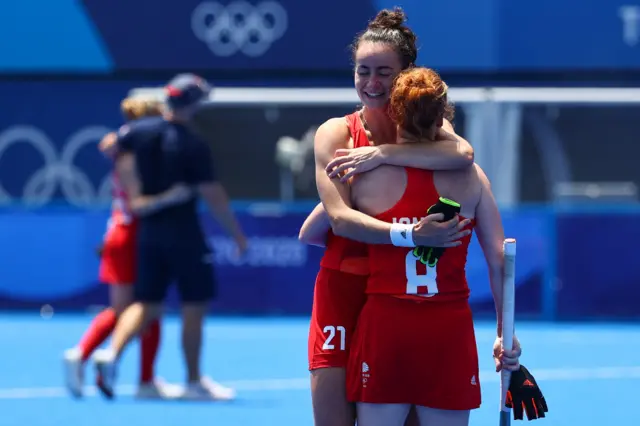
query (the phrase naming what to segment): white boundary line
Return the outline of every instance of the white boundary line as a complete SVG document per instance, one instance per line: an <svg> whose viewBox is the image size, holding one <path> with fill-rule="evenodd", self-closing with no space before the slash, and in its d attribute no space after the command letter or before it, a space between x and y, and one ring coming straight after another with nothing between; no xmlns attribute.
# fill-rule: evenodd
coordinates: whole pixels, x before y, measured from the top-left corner
<svg viewBox="0 0 640 426"><path fill-rule="evenodd" d="M533 372L537 380L541 382L550 381L575 381L640 379L640 366L629 366L627 367L604 367L582 368L550 369L534 369ZM305 378L247 380L240 380L224 382L224 384L235 389L239 392L257 392L299 390L309 390L309 377ZM59 398L68 397L68 391L63 387L32 387L30 388L0 388L0 400ZM481 371L481 384L498 382L501 377L492 370ZM132 396L136 390L134 385L122 385L117 388L117 396ZM93 396L97 395L96 387L90 386L85 389L85 396Z"/></svg>

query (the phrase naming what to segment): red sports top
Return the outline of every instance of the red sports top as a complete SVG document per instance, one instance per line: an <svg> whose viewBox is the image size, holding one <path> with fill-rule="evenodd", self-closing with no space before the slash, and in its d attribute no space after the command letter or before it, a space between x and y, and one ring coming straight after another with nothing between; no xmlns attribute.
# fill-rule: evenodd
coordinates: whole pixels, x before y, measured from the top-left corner
<svg viewBox="0 0 640 426"><path fill-rule="evenodd" d="M328 233L325 251L320 263L321 266L328 269L338 270L359 275L367 275L368 271L367 248L366 244L337 236L330 230ZM354 148L360 147L371 146L365 131L362 125L358 111L346 116L346 117Z"/></svg>
<svg viewBox="0 0 640 426"><path fill-rule="evenodd" d="M115 172L112 173L112 212L110 220L111 224L129 224L134 221L134 217L130 209L128 197Z"/></svg>
<svg viewBox="0 0 640 426"><path fill-rule="evenodd" d="M367 286L367 294L387 294L435 302L469 298L469 290L466 279L465 268L468 248L471 238L471 234L463 239L460 246L447 249L434 268L430 268L420 262L413 254L413 249L388 245L368 245L370 275ZM434 184L432 171L409 168L405 168L407 175L407 184L403 195L396 205L385 212L374 217L380 220L391 223L416 223L427 214L429 207L437 203L439 196Z"/></svg>

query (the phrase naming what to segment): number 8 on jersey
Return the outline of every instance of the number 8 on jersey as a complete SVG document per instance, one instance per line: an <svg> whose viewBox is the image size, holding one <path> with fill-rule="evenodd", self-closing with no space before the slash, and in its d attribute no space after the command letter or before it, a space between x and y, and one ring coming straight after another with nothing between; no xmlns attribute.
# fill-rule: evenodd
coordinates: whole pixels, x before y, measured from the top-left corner
<svg viewBox="0 0 640 426"><path fill-rule="evenodd" d="M412 248L407 254L405 258L405 268L407 281L406 294L415 295L425 297L432 297L438 294L437 277L437 264L433 267L428 266L421 263L419 258L415 256ZM426 268L426 272L423 274L419 273L418 268Z"/></svg>

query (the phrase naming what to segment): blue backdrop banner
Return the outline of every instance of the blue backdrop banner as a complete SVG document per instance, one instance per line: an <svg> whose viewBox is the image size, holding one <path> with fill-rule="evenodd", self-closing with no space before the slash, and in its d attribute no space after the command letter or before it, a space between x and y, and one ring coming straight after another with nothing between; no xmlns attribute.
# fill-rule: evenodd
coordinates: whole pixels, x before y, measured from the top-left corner
<svg viewBox="0 0 640 426"><path fill-rule="evenodd" d="M313 6L308 2L296 0L223 1L183 0L179 1L161 0L152 2L121 0L106 2L99 0L84 0L86 9L109 48L117 68L142 70L177 69L199 70L204 69L288 69L299 70L350 69L347 47L355 35L375 13L373 5L367 1L344 2L339 0L324 0ZM135 36L122 28L136 28Z"/></svg>
<svg viewBox="0 0 640 426"><path fill-rule="evenodd" d="M348 70L350 66L348 45L378 10L401 4L409 16L409 24L418 35L421 49L419 62L443 71L584 70L637 70L640 66L640 5L637 0L539 0L535 2L516 2L509 0L461 0L445 2L374 0L326 0L313 2L296 0L81 0L23 0L3 3L0 10L0 38L11 41L0 45L0 72L42 72L46 73L87 72L108 74L113 71L204 70L282 70L289 71ZM64 32L58 28L64 22Z"/></svg>
<svg viewBox="0 0 640 426"><path fill-rule="evenodd" d="M98 262L93 250L101 240L108 214L104 212L71 211L66 209L47 208L33 212L6 210L0 223L0 238L6 242L0 249L4 264L0 293L4 306L22 307L37 306L47 303L59 308L79 309L92 304L105 303L104 290L96 281ZM250 250L244 258L238 259L235 255L233 242L203 213L203 225L215 254L215 265L220 287L220 296L215 305L217 311L226 313L265 314L271 313L306 314L310 312L314 281L322 253L321 249L302 245L296 237L308 210L288 211L253 208L239 212L239 218L250 239ZM545 253L544 219L531 214L515 215L507 214L504 221L512 235L518 238L520 256L517 279L519 291L527 296L518 302L519 311L534 314L541 313L541 281L549 259L539 253ZM472 302L481 310L493 311L486 269L481 251L474 240L469 256L468 272L472 293Z"/></svg>
<svg viewBox="0 0 640 426"><path fill-rule="evenodd" d="M104 159L96 148L99 141L107 132L119 128L123 121L119 108L120 102L132 88L159 83L155 82L117 81L91 82L74 81L70 82L0 82L0 107L3 112L0 118L0 202L27 199L42 205L63 200L75 205L84 205L106 200L110 197L108 175L110 164Z"/></svg>
<svg viewBox="0 0 640 426"><path fill-rule="evenodd" d="M518 240L516 276L518 316L552 319L619 318L640 318L639 296L640 267L634 259L633 242L640 233L640 211L608 212L555 211L542 208L509 210L502 212L506 235ZM50 303L55 309L83 309L90 305L107 304L106 287L96 282L98 263L94 248L101 242L108 216L105 210L88 211L66 207L46 207L35 210L6 207L0 210L0 256L3 260L3 278L0 282L0 308L31 309ZM215 254L215 268L220 290L213 307L219 314L285 314L306 315L310 313L315 278L323 249L303 245L297 240L298 231L311 206L307 204L287 207L277 204L252 204L237 207L238 217L250 240L250 249L245 257L237 259L233 242L205 212L202 216L202 223ZM474 237L469 252L467 271L474 311L479 314L495 315L483 253ZM628 233L624 240L616 236L620 229ZM169 305L176 306L176 298L173 293Z"/></svg>
<svg viewBox="0 0 640 426"><path fill-rule="evenodd" d="M222 1L186 0L179 2L164 0L153 2L119 0L115 1L85 0L86 9L109 48L118 69L240 69L347 70L350 64L347 46L379 9L395 7L399 2L389 0L355 1L325 0L310 8L308 3L295 0L255 1L226 0ZM422 0L406 0L401 2L419 39L420 53L419 63L445 71L484 71L590 69L631 69L640 67L640 36L637 27L640 23L640 5L630 5L627 0L540 0L534 4L504 0L463 0L435 3ZM146 21L149 28L133 37L123 27L140 28ZM450 31L453 22L457 30Z"/></svg>
<svg viewBox="0 0 640 426"><path fill-rule="evenodd" d="M557 224L557 277L552 288L557 294L557 311L560 318L572 319L577 318L640 318L640 266L634 246L640 237L640 214L636 211L597 211L588 213L572 212L563 212L558 215Z"/></svg>

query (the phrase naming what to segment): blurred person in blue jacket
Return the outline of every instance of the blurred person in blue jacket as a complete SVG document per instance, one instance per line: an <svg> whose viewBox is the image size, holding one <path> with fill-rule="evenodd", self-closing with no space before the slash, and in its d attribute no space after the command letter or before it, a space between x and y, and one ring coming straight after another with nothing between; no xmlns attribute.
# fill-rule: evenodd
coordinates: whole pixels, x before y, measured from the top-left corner
<svg viewBox="0 0 640 426"><path fill-rule="evenodd" d="M104 239L99 251L100 259L99 282L109 285L109 296L110 306L99 313L93 320L77 345L63 354L66 387L74 397L83 397L84 375L84 366L95 350L110 337L117 323L117 319L133 301L133 287L137 274L136 243L137 239L139 216L173 204L182 202L192 195L183 185L175 185L157 196L148 198L143 209L138 205L133 206L121 183L116 164L120 161L119 152L115 149L117 138L116 132L111 132L104 136L99 145L100 151L113 161L112 184L112 213L109 219ZM154 368L160 340L160 321L152 321L141 336L140 377L135 397L147 399L161 398L169 394L171 388L155 377ZM121 111L128 122L146 117L153 117L162 115L162 103L155 101L128 97L121 102Z"/></svg>
<svg viewBox="0 0 640 426"><path fill-rule="evenodd" d="M162 314L162 305L171 282L176 282L181 301L182 319L182 344L187 366L187 383L181 398L199 400L233 399L235 395L234 391L202 375L200 368L203 322L209 303L216 294L211 252L200 224L198 209L198 194L202 197L219 222L235 241L241 256L247 248L247 241L230 207L227 194L216 176L208 143L197 136L190 127L193 118L209 95L210 87L202 78L191 74L177 75L168 85L166 109L163 116L141 120L121 128L118 135L118 149L123 157L119 163L123 184L132 199L143 206L149 198L154 198L175 185L182 185L192 193L183 203L171 205L140 218L137 249L138 274L134 287L135 302L122 315L114 332L110 348L96 353L94 359L101 379L98 384L101 391L108 398L113 398L117 363L123 351L132 338Z"/></svg>

